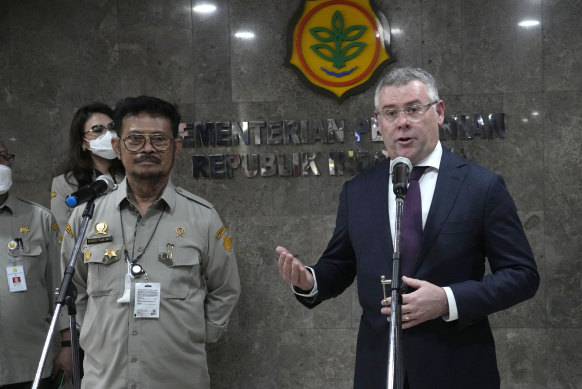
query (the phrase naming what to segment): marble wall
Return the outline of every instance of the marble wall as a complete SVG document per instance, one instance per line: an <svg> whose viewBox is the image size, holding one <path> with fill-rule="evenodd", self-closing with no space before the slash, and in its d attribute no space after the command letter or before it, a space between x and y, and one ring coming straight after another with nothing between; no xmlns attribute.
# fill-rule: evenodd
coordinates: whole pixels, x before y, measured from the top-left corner
<svg viewBox="0 0 582 389"><path fill-rule="evenodd" d="M491 317L497 344L503 388L582 388L582 271L580 231L582 227L582 141L580 103L582 95L582 2L575 0L375 0L375 4L399 33L392 33L392 53L398 62L388 66L411 65L424 67L436 76L449 113L505 112L507 138L443 140L444 145L504 175L514 197L536 257L543 281L535 298ZM339 103L306 87L289 67L284 66L288 20L303 1L212 0L218 10L206 16L191 12L196 0L54 0L0 0L0 133L16 156L13 193L48 206L50 182L65 154L68 126L76 108L95 99L112 104L121 97L148 93L179 103L185 122L344 118L369 118L374 110L372 89ZM231 231L244 290L224 339L207 349L214 388L351 388L356 334L360 311L354 286L338 298L309 311L295 301L288 286L278 279L274 248L281 243L311 262L322 252L333 229L338 196L342 183L351 176L330 176L323 165L322 176L246 178L237 170L233 179L193 179L192 156L199 153L242 152L236 148L208 150L185 149L177 160L173 181L214 203ZM358 143L346 133L346 142L335 148L378 152L382 145L368 140ZM291 153L294 146L264 145L248 152ZM244 29L255 32L255 40L238 40L233 33ZM541 24L524 29L517 24L524 19L539 20ZM307 146L307 150L327 152L330 146Z"/></svg>

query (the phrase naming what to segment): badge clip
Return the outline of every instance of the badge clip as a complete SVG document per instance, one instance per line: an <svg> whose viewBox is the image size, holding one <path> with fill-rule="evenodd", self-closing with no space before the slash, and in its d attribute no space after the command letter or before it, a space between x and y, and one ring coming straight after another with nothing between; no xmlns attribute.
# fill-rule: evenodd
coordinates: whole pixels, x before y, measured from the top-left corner
<svg viewBox="0 0 582 389"><path fill-rule="evenodd" d="M166 252L160 252L159 257L159 261L167 266L173 266L174 262L173 261L173 251L174 245L169 243L167 245Z"/></svg>

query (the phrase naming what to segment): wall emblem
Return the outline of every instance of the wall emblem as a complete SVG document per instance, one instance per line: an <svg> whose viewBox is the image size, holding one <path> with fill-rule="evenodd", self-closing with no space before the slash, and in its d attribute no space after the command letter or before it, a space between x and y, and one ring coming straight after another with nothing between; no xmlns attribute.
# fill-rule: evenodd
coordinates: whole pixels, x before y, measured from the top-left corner
<svg viewBox="0 0 582 389"><path fill-rule="evenodd" d="M303 9L299 9L289 24L288 33L288 53L286 61L309 86L324 94L332 94L341 102L347 97L364 91L374 84L382 68L393 61L388 51L389 47L390 31L386 20L381 13L374 11L369 0L304 0Z"/></svg>

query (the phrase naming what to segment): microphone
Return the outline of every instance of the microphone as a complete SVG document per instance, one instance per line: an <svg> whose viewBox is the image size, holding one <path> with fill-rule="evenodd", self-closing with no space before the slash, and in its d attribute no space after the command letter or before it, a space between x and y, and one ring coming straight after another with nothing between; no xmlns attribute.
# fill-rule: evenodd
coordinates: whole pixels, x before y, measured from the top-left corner
<svg viewBox="0 0 582 389"><path fill-rule="evenodd" d="M412 165L409 159L402 157L398 157L390 161L390 166L392 178L394 194L398 197L403 197L406 195L409 183L410 173L412 170Z"/></svg>
<svg viewBox="0 0 582 389"><path fill-rule="evenodd" d="M91 183L84 186L75 192L67 196L65 201L68 206L72 208L80 204L93 200L98 197L104 194L108 193L116 187L115 183L111 177L105 175L101 175L97 177L95 181Z"/></svg>

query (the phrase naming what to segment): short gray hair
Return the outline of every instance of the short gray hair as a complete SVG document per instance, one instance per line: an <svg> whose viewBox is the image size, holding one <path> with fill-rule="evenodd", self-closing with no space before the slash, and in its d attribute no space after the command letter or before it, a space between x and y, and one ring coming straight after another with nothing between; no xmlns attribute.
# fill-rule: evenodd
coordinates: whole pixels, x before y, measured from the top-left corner
<svg viewBox="0 0 582 389"><path fill-rule="evenodd" d="M413 81L417 80L423 83L427 88L427 95L431 101L438 101L439 97L435 79L430 73L420 68L405 67L403 68L399 68L392 70L382 78L376 88L374 99L374 104L376 109L379 109L379 96L383 88L387 86L392 86L401 87Z"/></svg>

